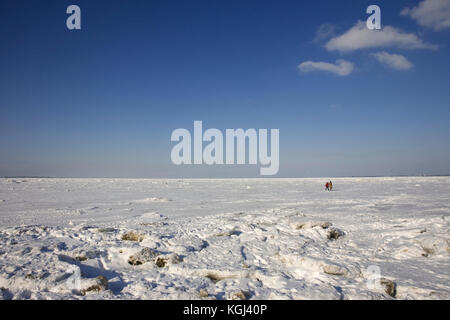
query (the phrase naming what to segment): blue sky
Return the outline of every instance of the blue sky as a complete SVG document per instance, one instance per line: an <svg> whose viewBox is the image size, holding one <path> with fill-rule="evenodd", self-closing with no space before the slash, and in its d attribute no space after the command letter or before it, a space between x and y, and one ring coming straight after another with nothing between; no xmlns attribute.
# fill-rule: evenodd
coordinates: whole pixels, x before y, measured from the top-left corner
<svg viewBox="0 0 450 320"><path fill-rule="evenodd" d="M171 132L178 127L192 130L194 120L202 120L204 128L280 128L280 177L450 174L450 47L450 0L400 1L135 1L85 1L7 0L0 3L0 153L0 176L118 177L255 177L259 175L259 166L175 166L170 162ZM376 31L363 30L357 22L367 20L366 7L371 4L380 5L383 30ZM82 13L82 31L69 31L66 27L66 7L72 4L80 5ZM373 42L368 32L378 33Z"/></svg>

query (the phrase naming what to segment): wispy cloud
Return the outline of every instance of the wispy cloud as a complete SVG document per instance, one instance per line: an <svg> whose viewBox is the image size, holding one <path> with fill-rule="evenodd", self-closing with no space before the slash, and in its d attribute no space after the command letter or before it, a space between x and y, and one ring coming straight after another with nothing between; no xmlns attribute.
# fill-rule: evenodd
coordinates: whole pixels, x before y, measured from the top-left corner
<svg viewBox="0 0 450 320"><path fill-rule="evenodd" d="M330 24L321 24L315 33L314 42L319 42L324 41L334 36L335 29L334 25Z"/></svg>
<svg viewBox="0 0 450 320"><path fill-rule="evenodd" d="M399 13L403 16L408 16L415 20L419 25L430 28L436 30L440 30L445 29L450 27L450 0L425 0L420 2L418 6L411 8L405 8Z"/></svg>
<svg viewBox="0 0 450 320"><path fill-rule="evenodd" d="M388 47L394 47L406 49L417 49L421 48L436 49L437 46L425 43L416 35L412 33L407 33L391 26L386 26L381 30L369 30L364 22L358 21L354 26L341 35L331 38L324 46L330 51L350 52L355 50L364 49Z"/></svg>
<svg viewBox="0 0 450 320"><path fill-rule="evenodd" d="M407 58L402 55L398 54L391 54L385 51L374 53L370 55L374 56L381 64L383 64L393 69L398 70L407 70L412 69L413 65Z"/></svg>
<svg viewBox="0 0 450 320"><path fill-rule="evenodd" d="M298 69L303 72L322 71L328 72L336 74L340 76L346 76L353 72L354 68L354 64L346 60L338 59L335 64L332 63L322 62L306 61L298 65Z"/></svg>

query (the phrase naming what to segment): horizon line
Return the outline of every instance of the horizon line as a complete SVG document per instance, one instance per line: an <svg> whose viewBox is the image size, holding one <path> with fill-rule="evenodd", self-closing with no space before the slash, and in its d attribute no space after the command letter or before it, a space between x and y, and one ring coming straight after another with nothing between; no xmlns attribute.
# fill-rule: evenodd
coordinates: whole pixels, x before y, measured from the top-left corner
<svg viewBox="0 0 450 320"><path fill-rule="evenodd" d="M41 176L4 176L0 177L0 179L107 179L130 180L140 180L138 179L147 180L228 180L251 179L255 180L286 179L321 179L348 178L396 178L419 177L450 177L450 174L433 174L429 175L366 175L344 176L320 176L298 177L227 177L210 177L212 178L202 177L195 178L193 177L182 177L174 178L176 177L168 178L160 177L156 178L148 177L63 177Z"/></svg>

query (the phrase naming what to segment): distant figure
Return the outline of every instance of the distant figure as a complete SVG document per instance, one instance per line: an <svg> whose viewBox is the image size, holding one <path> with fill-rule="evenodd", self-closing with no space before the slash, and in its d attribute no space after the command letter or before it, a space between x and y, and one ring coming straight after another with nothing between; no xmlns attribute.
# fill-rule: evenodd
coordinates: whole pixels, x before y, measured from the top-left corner
<svg viewBox="0 0 450 320"><path fill-rule="evenodd" d="M329 191L333 191L332 190L333 185L331 181L329 183Z"/></svg>
<svg viewBox="0 0 450 320"><path fill-rule="evenodd" d="M325 187L325 189L329 191L329 182L326 182Z"/></svg>

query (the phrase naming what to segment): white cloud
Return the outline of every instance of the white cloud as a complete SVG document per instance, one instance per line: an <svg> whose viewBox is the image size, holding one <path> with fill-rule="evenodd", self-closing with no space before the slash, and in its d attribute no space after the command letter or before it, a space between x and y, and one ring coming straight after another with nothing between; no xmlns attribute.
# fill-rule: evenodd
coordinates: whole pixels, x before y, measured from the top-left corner
<svg viewBox="0 0 450 320"><path fill-rule="evenodd" d="M396 47L406 49L412 49L423 48L434 49L438 47L425 43L416 35L411 33L406 33L394 27L386 26L381 30L369 30L364 22L358 21L354 26L341 35L333 38L328 41L325 46L330 51L336 51L347 52L362 49L384 47Z"/></svg>
<svg viewBox="0 0 450 320"><path fill-rule="evenodd" d="M396 54L391 54L385 51L374 53L371 55L373 56L382 64L386 65L391 68L398 70L407 70L412 69L413 65L409 60L408 62L407 58L402 55Z"/></svg>
<svg viewBox="0 0 450 320"><path fill-rule="evenodd" d="M437 30L441 30L450 27L450 0L425 0L420 2L418 6L411 8L406 8L402 10L400 14L403 16L408 16L415 20L419 25Z"/></svg>
<svg viewBox="0 0 450 320"><path fill-rule="evenodd" d="M298 65L299 70L303 72L320 71L324 71L336 74L340 76L346 76L353 72L354 68L353 63L340 59L334 64L325 62L319 62L307 61L302 63Z"/></svg>

